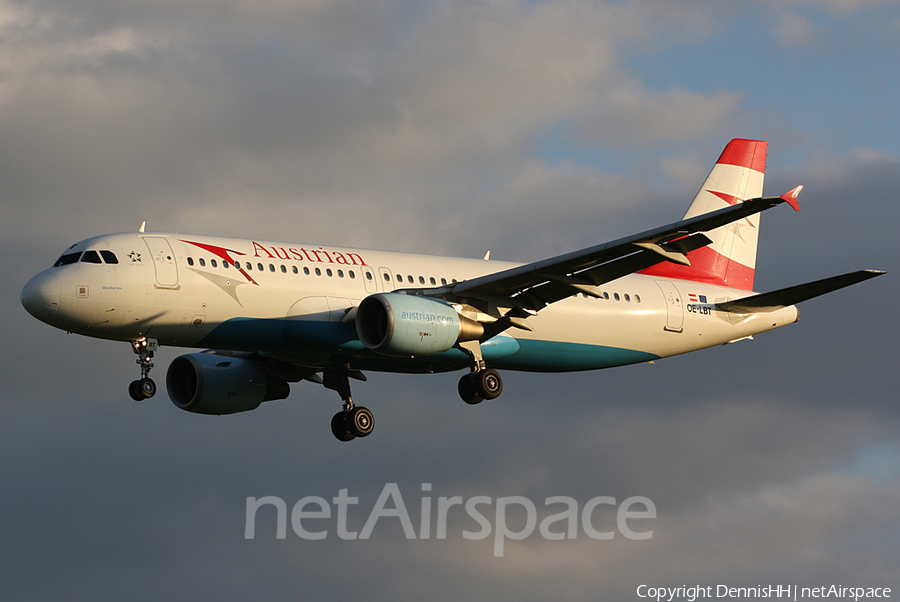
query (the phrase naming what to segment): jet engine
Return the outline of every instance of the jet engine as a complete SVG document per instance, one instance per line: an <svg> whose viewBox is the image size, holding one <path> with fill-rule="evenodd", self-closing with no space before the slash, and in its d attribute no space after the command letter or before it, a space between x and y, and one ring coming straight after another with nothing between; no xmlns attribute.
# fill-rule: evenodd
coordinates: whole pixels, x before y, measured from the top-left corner
<svg viewBox="0 0 900 602"><path fill-rule="evenodd" d="M262 365L253 361L236 357L203 353L181 355L170 363L166 378L167 391L174 404L181 409L195 413L217 415L236 413L255 409L264 401L287 398L291 389L287 382L269 377Z"/></svg>
<svg viewBox="0 0 900 602"><path fill-rule="evenodd" d="M485 331L481 324L459 314L453 306L443 301L399 293L384 293L367 296L359 305L355 319L357 335L362 343L370 350L391 356L423 356L447 351L459 342L478 340Z"/></svg>
<svg viewBox="0 0 900 602"><path fill-rule="evenodd" d="M459 342L478 340L484 333L484 326L459 314L453 306L443 301L399 293L382 293L364 298L356 312L356 334L367 348L388 355L407 357L429 355L450 349Z"/></svg>

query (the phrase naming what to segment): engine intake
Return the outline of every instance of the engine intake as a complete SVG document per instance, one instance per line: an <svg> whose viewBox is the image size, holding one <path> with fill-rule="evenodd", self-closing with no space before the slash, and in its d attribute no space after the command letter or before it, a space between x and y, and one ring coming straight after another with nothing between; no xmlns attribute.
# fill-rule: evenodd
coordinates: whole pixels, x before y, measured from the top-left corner
<svg viewBox="0 0 900 602"><path fill-rule="evenodd" d="M206 353L195 353L180 356L171 362L166 377L167 391L174 404L181 409L195 413L215 415L231 414L255 409L264 401L286 398L291 390L287 382L269 377L262 365L253 361L236 357L223 356Z"/></svg>
<svg viewBox="0 0 900 602"><path fill-rule="evenodd" d="M439 300L398 293L384 293L367 296L359 305L355 317L357 335L362 343L370 350L387 355L400 356L423 356L447 351L459 342L478 340L485 331L481 324L461 315L449 304Z"/></svg>

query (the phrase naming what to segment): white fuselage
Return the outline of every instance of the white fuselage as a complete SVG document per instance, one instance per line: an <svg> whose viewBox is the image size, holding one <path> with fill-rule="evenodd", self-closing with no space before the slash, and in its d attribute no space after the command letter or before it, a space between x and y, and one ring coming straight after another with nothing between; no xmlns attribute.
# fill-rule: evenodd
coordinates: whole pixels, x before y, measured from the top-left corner
<svg viewBox="0 0 900 602"><path fill-rule="evenodd" d="M126 341L152 336L162 345L259 352L270 357L301 365L324 366L340 358L355 368L403 372L454 371L471 363L459 348L425 357L401 358L378 355L361 344L346 313L368 295L402 289L438 287L514 267L513 263L388 252L175 234L128 233L96 237L73 245L63 256L81 254L75 262L48 269L34 278L22 293L23 303L43 321L62 329L84 335ZM488 366L517 370L554 371L587 370L647 361L733 341L794 322L798 312L793 306L773 311L741 314L716 310L715 304L753 294L732 288L633 273L598 288L602 299L580 294L547 307L526 321L533 330L510 329L482 345Z"/></svg>

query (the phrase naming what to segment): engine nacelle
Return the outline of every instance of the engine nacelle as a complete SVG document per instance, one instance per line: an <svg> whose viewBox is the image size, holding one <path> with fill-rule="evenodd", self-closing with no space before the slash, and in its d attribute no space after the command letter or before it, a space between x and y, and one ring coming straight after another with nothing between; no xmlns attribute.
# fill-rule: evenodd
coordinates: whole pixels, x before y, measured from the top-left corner
<svg viewBox="0 0 900 602"><path fill-rule="evenodd" d="M459 342L477 340L483 335L484 330L481 324L459 314L451 305L439 300L398 293L385 293L367 296L359 305L355 318L357 335L362 343L369 349L383 354L397 356L424 356L449 350Z"/></svg>
<svg viewBox="0 0 900 602"><path fill-rule="evenodd" d="M253 361L236 357L217 355L206 353L194 353L180 356L171 362L166 377L167 391L174 404L181 409L195 413L215 415L230 414L256 409L262 402L277 399L285 399L289 394L290 388L287 382L269 377L261 365Z"/></svg>

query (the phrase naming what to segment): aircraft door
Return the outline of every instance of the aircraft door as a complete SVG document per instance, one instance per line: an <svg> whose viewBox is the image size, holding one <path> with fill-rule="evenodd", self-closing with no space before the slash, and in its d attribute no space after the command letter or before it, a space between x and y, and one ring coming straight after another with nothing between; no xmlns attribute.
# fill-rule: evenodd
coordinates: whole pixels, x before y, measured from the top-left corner
<svg viewBox="0 0 900 602"><path fill-rule="evenodd" d="M374 269L365 265L361 267L360 271L365 284L366 292L369 293L376 293L378 290L378 286L376 273Z"/></svg>
<svg viewBox="0 0 900 602"><path fill-rule="evenodd" d="M167 239L163 237L143 237L150 253L154 266L158 288L178 288L178 278L177 267L174 254L170 245Z"/></svg>
<svg viewBox="0 0 900 602"><path fill-rule="evenodd" d="M665 330L679 333L683 331L684 315L684 309L678 289L672 281L655 280L662 292L666 305L666 313L667 313Z"/></svg>
<svg viewBox="0 0 900 602"><path fill-rule="evenodd" d="M378 278L383 291L388 292L394 290L399 287L395 284L392 272L388 268L380 267Z"/></svg>

